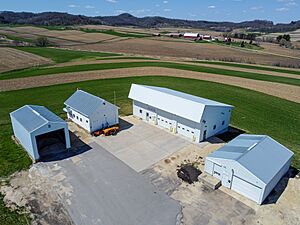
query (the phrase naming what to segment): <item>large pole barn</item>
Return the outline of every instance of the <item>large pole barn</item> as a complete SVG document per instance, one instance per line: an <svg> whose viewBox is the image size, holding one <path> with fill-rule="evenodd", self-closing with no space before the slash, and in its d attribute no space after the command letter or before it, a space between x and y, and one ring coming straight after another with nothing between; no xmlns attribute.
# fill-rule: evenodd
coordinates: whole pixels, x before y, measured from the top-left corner
<svg viewBox="0 0 300 225"><path fill-rule="evenodd" d="M132 84L129 95L129 98L133 100L133 115L149 123L166 129L173 133L182 135L195 142L200 142L214 135L227 131L229 126L231 113L233 106L207 99L180 92L166 88L133 84Z"/></svg>

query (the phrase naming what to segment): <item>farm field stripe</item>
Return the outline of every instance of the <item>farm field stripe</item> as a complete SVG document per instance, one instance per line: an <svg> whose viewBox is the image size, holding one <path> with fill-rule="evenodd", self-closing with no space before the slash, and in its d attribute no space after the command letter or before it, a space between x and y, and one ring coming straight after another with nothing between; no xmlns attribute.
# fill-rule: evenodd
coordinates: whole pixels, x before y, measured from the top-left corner
<svg viewBox="0 0 300 225"><path fill-rule="evenodd" d="M267 67L244 64L232 63L227 62L209 61L190 61L188 62L192 62L204 64L209 64L227 66L240 68L251 69L266 71L272 71L280 73L287 73L291 74L300 75L300 68L299 71L295 70L284 69L278 68Z"/></svg>
<svg viewBox="0 0 300 225"><path fill-rule="evenodd" d="M62 112L62 103L78 88L82 89L101 97L109 101L113 101L114 97L113 93L116 89L116 101L120 109L121 115L127 115L132 113L132 101L128 99L128 94L131 83L168 87L176 90L226 103L235 106L232 116L231 125L238 127L251 133L264 134L269 135L288 147L294 152L293 163L295 167L300 168L300 154L299 135L300 119L299 114L300 108L300 104L292 102L261 93L234 86L199 80L184 78L178 78L161 76L157 77L139 77L108 79L97 80L64 84L45 87L5 92L1 93L0 98L0 115L2 119L2 125L0 128L0 134L2 143L5 147L0 155L0 159L2 167L0 167L0 176L7 175L19 169L20 163L16 163L16 158L20 161L27 162L25 158L21 158L26 155L11 139L12 132L10 122L9 113L19 107L27 103L40 105L44 105L52 111L65 118L66 114ZM26 166L26 162L22 165Z"/></svg>
<svg viewBox="0 0 300 225"><path fill-rule="evenodd" d="M226 66L222 65L212 64L201 63L202 66L214 68L230 70L235 71L245 72L250 73L255 73L260 74L262 71L260 70L252 69L237 67ZM283 77L287 77L296 79L300 79L300 76L295 74L286 73L280 72L282 73L271 71L263 71L263 74L265 75L276 76ZM192 64L195 65L195 63Z"/></svg>
<svg viewBox="0 0 300 225"><path fill-rule="evenodd" d="M271 82L282 83L296 86L300 86L300 80L292 78L283 77L252 73L251 73L213 68L195 65L184 64L165 62L132 62L128 63L116 63L98 64L80 65L63 67L51 68L33 68L33 69L10 72L0 74L0 80L10 79L23 77L38 76L49 74L56 74L72 72L78 72L98 70L112 69L123 68L146 67L154 67L171 68L181 70L185 70L197 72L202 72L206 73L245 78L256 80L267 81Z"/></svg>
<svg viewBox="0 0 300 225"><path fill-rule="evenodd" d="M96 71L82 72L71 73L51 75L31 77L7 80L0 81L0 90L4 91L21 89L44 86L88 80L125 77L138 76L154 76L152 75L175 77L191 78L200 80L204 80L227 84L254 90L296 102L300 102L300 87L283 84L247 79L237 77L233 77L189 71L179 71L175 69L152 67L140 67L138 68L131 68Z"/></svg>

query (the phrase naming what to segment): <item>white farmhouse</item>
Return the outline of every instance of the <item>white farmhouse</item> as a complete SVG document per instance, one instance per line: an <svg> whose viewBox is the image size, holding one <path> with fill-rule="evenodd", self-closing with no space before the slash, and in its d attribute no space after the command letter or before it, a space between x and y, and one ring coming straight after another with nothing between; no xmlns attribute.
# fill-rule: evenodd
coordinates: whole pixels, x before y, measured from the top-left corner
<svg viewBox="0 0 300 225"><path fill-rule="evenodd" d="M64 102L65 106L64 111L68 112L67 113L68 119L70 119L77 124L86 130L90 133L105 128L115 125L119 123L118 112L118 107L108 102L103 99L81 90L77 90L75 93Z"/></svg>
<svg viewBox="0 0 300 225"><path fill-rule="evenodd" d="M203 98L180 92L166 88L133 84L132 84L129 95L129 98L133 100L133 115L149 123L159 126L168 130L173 133L178 133L196 142L199 142L214 135L227 131L229 126L231 113L233 106Z"/></svg>
<svg viewBox="0 0 300 225"><path fill-rule="evenodd" d="M212 175L221 181L222 185L233 190L246 197L260 204L262 204L265 199L288 170L291 164L293 153L285 147L268 136L264 135L252 135L242 134L225 145L216 151L208 155L205 162L205 172Z"/></svg>

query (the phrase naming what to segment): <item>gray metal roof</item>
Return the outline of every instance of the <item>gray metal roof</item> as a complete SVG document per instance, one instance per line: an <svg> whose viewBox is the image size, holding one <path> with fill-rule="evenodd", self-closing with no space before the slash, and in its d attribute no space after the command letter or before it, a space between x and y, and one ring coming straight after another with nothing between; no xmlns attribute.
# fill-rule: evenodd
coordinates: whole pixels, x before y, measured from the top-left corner
<svg viewBox="0 0 300 225"><path fill-rule="evenodd" d="M48 123L48 122L65 123L65 121L43 106L31 105L26 105L10 113L11 117L12 117L18 121L28 132L31 132L35 130Z"/></svg>
<svg viewBox="0 0 300 225"><path fill-rule="evenodd" d="M119 108L118 107L112 104L97 96L95 96L89 93L82 90L78 90L64 102L65 105L71 108L72 108L78 112L83 114L88 117L89 117L100 107L107 103L117 108Z"/></svg>
<svg viewBox="0 0 300 225"><path fill-rule="evenodd" d="M265 135L252 135L242 134L225 145L216 151L208 155L207 158L216 158L232 160L236 161L265 183L268 183L277 173L282 167L293 155L291 151L270 137Z"/></svg>

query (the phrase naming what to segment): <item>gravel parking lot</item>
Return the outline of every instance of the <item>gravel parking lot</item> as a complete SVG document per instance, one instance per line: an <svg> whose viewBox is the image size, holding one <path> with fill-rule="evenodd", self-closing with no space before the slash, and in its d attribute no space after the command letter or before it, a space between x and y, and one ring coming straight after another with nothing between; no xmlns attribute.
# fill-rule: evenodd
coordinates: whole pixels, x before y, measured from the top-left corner
<svg viewBox="0 0 300 225"><path fill-rule="evenodd" d="M132 117L126 117L126 121L121 122L121 131L115 136L99 137L92 139L98 144L138 172L139 172L147 168L163 159L181 149L191 144L190 141L176 135L171 134L167 131L154 126Z"/></svg>

